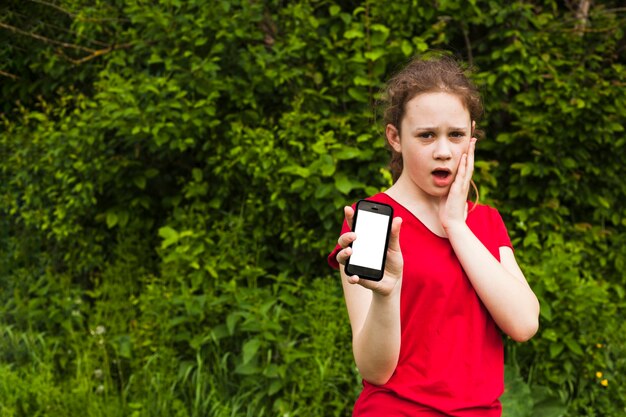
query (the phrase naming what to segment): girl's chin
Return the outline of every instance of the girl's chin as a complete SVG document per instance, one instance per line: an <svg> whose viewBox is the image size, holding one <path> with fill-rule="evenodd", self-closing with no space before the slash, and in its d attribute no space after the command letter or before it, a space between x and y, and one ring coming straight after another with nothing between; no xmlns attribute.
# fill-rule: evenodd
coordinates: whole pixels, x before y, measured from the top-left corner
<svg viewBox="0 0 626 417"><path fill-rule="evenodd" d="M445 188L447 189L438 189L434 190L430 193L429 193L432 197L437 198L439 198L447 196L449 193L449 188Z"/></svg>
<svg viewBox="0 0 626 417"><path fill-rule="evenodd" d="M448 195L449 193L450 187L435 187L431 185L431 186L424 188L418 186L417 188L419 188L421 194L428 198L432 198L436 199L444 197Z"/></svg>

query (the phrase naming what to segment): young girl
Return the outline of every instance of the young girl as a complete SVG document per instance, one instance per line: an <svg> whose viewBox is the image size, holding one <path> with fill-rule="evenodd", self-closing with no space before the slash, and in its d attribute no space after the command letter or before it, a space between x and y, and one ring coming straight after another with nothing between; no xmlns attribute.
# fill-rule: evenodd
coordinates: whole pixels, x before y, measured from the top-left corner
<svg viewBox="0 0 626 417"><path fill-rule="evenodd" d="M493 417L501 415L500 396L503 392L503 344L501 331L516 341L527 341L538 329L539 304L516 261L505 225L496 209L467 201L474 165L476 122L483 111L477 90L452 58L415 59L389 82L386 93L385 134L392 153L391 166L394 183L386 192L371 196L368 200L389 204L395 209L383 280L378 282L345 275L344 266L351 253L350 243L359 237L351 230L354 208L346 206L344 224L337 246L328 259L331 266L339 268L353 335L353 355L365 386L355 405L353 416L422 416Z"/></svg>

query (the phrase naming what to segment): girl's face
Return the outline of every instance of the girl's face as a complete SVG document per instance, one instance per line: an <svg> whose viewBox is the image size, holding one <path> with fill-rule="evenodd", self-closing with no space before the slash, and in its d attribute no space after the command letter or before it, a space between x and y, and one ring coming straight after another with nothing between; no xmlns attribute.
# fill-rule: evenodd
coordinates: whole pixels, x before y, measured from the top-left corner
<svg viewBox="0 0 626 417"><path fill-rule="evenodd" d="M469 143L472 136L474 124L467 110L458 96L443 92L421 93L406 103L405 113L401 122L400 135L394 126L388 124L386 133L391 146L403 156L403 170L399 181L410 181L429 196L436 197L446 196L456 175L461 157L469 148Z"/></svg>

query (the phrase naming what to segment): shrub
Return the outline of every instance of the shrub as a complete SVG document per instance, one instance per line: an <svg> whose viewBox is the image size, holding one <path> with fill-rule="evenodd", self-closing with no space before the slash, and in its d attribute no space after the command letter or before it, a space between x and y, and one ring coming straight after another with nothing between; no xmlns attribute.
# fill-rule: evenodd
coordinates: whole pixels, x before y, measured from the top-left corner
<svg viewBox="0 0 626 417"><path fill-rule="evenodd" d="M0 168L0 295L4 340L0 346L2 415L216 415L348 416L360 385L351 354L349 329L338 278L324 263L340 228L342 206L390 186L386 152L376 105L384 81L413 56L434 48L449 50L472 65L484 93L486 139L479 144L475 176L484 202L498 206L508 224L518 259L542 303L541 332L528 344L507 343L507 382L521 393L520 416L551 404L555 416L567 406L567 416L624 414L624 329L625 189L620 173L624 164L624 17L615 1L592 5L587 17L557 2L438 2L437 6L400 3L276 2L176 0L89 2L63 0L54 7L43 2L28 10L34 18L26 21L22 4L3 4L2 29L11 45L3 50L3 96Z"/></svg>

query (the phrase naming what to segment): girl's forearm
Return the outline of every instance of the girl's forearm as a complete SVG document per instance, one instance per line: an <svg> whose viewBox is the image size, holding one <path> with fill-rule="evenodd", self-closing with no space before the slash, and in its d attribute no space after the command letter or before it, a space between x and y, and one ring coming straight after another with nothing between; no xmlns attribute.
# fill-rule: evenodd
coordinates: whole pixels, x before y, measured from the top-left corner
<svg viewBox="0 0 626 417"><path fill-rule="evenodd" d="M531 338L536 332L538 327L539 305L538 300L522 276L516 277L501 264L485 247L464 222L459 223L447 228L446 233L461 264L479 297L501 330L517 341L525 341Z"/></svg>
<svg viewBox="0 0 626 417"><path fill-rule="evenodd" d="M397 365L399 356L401 339L400 308L400 293L401 281L399 281L391 294L384 296L373 292L371 302L363 326L353 334L353 351L357 367L362 377L369 382L376 385L381 385L387 382L393 373Z"/></svg>

